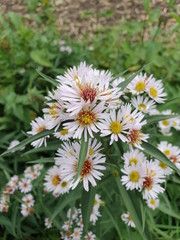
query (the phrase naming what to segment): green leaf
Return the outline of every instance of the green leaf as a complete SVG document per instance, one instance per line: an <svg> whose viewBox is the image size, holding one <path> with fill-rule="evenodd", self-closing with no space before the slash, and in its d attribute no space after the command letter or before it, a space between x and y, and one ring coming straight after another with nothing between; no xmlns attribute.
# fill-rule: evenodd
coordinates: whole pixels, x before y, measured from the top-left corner
<svg viewBox="0 0 180 240"><path fill-rule="evenodd" d="M43 50L34 50L30 52L30 56L32 59L34 61L40 65L46 67L53 67L52 63L51 62L47 60L47 56L44 54Z"/></svg>
<svg viewBox="0 0 180 240"><path fill-rule="evenodd" d="M39 164L50 163L54 163L54 158L42 158L40 159L26 162L29 164Z"/></svg>
<svg viewBox="0 0 180 240"><path fill-rule="evenodd" d="M167 204L161 203L160 204L158 208L159 210L168 215L172 217L176 218L180 220L180 216L177 212L176 214L176 211L171 208L169 208Z"/></svg>
<svg viewBox="0 0 180 240"><path fill-rule="evenodd" d="M29 137L21 142L13 148L6 151L0 155L1 156L6 156L10 155L15 151L23 149L21 148L32 142L36 140L51 134L55 131L53 129L51 130L45 130L35 135Z"/></svg>
<svg viewBox="0 0 180 240"><path fill-rule="evenodd" d="M149 116L146 118L147 122L146 125L149 125L154 123L158 123L160 121L172 118L178 117L178 115L158 115L154 116Z"/></svg>
<svg viewBox="0 0 180 240"><path fill-rule="evenodd" d="M148 14L150 10L150 0L143 0L143 4L145 9Z"/></svg>
<svg viewBox="0 0 180 240"><path fill-rule="evenodd" d="M111 213L111 212L106 205L105 209L109 216L113 224L117 231L119 238L119 240L123 239L122 238L120 230L118 225L117 222L114 217Z"/></svg>
<svg viewBox="0 0 180 240"><path fill-rule="evenodd" d="M84 234L86 234L87 233L90 219L90 215L91 215L94 204L95 195L96 191L96 188L91 185L90 184L89 190L88 192L83 189L82 196L82 216L84 227Z"/></svg>
<svg viewBox="0 0 180 240"><path fill-rule="evenodd" d="M36 68L37 73L45 80L55 86L59 85L58 84L57 80L53 79L40 71L37 69Z"/></svg>
<svg viewBox="0 0 180 240"><path fill-rule="evenodd" d="M80 175L80 173L82 169L83 165L87 155L88 147L88 138L86 143L84 139L84 134L81 141L81 146L79 156L77 168L77 171L74 181L76 181Z"/></svg>
<svg viewBox="0 0 180 240"><path fill-rule="evenodd" d="M152 156L165 164L174 170L180 175L180 172L178 168L168 159L166 155L163 154L160 150L149 143L145 142L143 142L141 146L142 146L143 149L144 147L144 152L150 155L151 156Z"/></svg>
<svg viewBox="0 0 180 240"><path fill-rule="evenodd" d="M54 210L51 216L51 220L53 221L56 216L68 205L80 198L80 189L77 189L77 188L73 191L71 191L67 196L67 194L63 196L64 198L61 197L57 203L57 207Z"/></svg>
<svg viewBox="0 0 180 240"><path fill-rule="evenodd" d="M134 192L130 191L127 191L121 183L120 178L116 178L117 185L120 193L125 205L130 213L131 216L133 221L134 222L137 229L141 235L143 239L144 240L150 240L151 238L150 234L148 229L146 225L146 227L144 231L143 232L143 228L142 223L140 218L141 214L141 213L137 208L138 204L137 207L135 204L137 204L136 202L138 199Z"/></svg>

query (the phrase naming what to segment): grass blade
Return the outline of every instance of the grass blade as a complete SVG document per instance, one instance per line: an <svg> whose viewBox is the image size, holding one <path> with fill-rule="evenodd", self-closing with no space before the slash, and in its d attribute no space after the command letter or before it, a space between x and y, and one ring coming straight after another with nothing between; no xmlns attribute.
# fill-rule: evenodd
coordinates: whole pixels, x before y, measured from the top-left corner
<svg viewBox="0 0 180 240"><path fill-rule="evenodd" d="M143 149L144 147L144 152L150 155L151 156L152 156L165 164L174 170L180 175L180 171L179 170L167 157L167 156L164 155L160 150L149 143L145 142L143 142L142 145Z"/></svg>

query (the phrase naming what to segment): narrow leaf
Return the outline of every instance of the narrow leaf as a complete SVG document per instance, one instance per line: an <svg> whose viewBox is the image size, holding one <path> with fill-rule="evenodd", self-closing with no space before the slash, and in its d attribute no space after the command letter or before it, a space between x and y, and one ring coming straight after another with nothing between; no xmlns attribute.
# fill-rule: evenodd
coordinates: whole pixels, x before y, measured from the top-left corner
<svg viewBox="0 0 180 240"><path fill-rule="evenodd" d="M1 156L6 156L11 155L14 151L21 150L21 148L34 141L41 138L53 133L55 131L53 130L45 130L35 135L29 137L21 142L13 148L6 151L0 155Z"/></svg>
<svg viewBox="0 0 180 240"><path fill-rule="evenodd" d="M81 142L81 146L79 156L77 168L77 171L74 181L76 181L80 175L80 173L82 169L83 165L87 155L88 147L88 138L86 142L85 143L84 137L83 135Z"/></svg>
<svg viewBox="0 0 180 240"><path fill-rule="evenodd" d="M50 163L54 163L54 158L42 158L40 159L26 162L29 164L39 164Z"/></svg>
<svg viewBox="0 0 180 240"><path fill-rule="evenodd" d="M36 68L37 73L45 80L55 86L59 85L58 84L58 82L54 79L53 79L40 71L37 69Z"/></svg>
<svg viewBox="0 0 180 240"><path fill-rule="evenodd" d="M145 142L143 142L141 146L144 148L144 152L150 155L151 156L152 156L165 164L174 170L180 175L180 172L178 168L168 159L166 155L163 154L160 150L149 143Z"/></svg>
<svg viewBox="0 0 180 240"><path fill-rule="evenodd" d="M94 204L95 195L96 189L94 186L93 188L91 184L88 192L83 189L82 196L82 216L84 228L84 234L86 234L87 233L90 219L90 215L91 215Z"/></svg>
<svg viewBox="0 0 180 240"><path fill-rule="evenodd" d="M137 211L137 210L134 204L137 200L135 193L133 197L131 196L130 195L128 191L123 187L121 183L120 178L116 178L117 185L123 200L127 208L131 215L133 222L134 222L137 229L141 235L144 240L150 240L151 238L148 229L146 228L144 232L140 217L141 215L141 213ZM133 194L132 192L131 195Z"/></svg>

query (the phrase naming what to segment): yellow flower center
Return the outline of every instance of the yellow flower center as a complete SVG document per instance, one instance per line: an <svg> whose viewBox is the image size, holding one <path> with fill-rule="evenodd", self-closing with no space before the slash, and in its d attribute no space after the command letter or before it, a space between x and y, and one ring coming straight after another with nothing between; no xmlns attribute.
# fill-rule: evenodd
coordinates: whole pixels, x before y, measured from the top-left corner
<svg viewBox="0 0 180 240"><path fill-rule="evenodd" d="M144 110L145 112L146 108L146 105L142 103L140 104L138 104L139 111L140 110Z"/></svg>
<svg viewBox="0 0 180 240"><path fill-rule="evenodd" d="M58 106L55 104L53 104L49 109L49 114L50 114L52 118L57 118L56 113L57 115L57 111L54 109L58 109Z"/></svg>
<svg viewBox="0 0 180 240"><path fill-rule="evenodd" d="M36 130L37 132L38 133L39 133L45 130L47 128L45 126L41 126Z"/></svg>
<svg viewBox="0 0 180 240"><path fill-rule="evenodd" d="M69 134L68 133L68 129L64 129L59 132L63 135Z"/></svg>
<svg viewBox="0 0 180 240"><path fill-rule="evenodd" d="M89 155L92 155L94 151L93 152L93 148L90 147L89 151Z"/></svg>
<svg viewBox="0 0 180 240"><path fill-rule="evenodd" d="M89 110L81 110L78 115L76 120L77 120L80 126L84 126L91 125L95 122L97 121L97 119L96 115L93 111Z"/></svg>
<svg viewBox="0 0 180 240"><path fill-rule="evenodd" d="M170 150L165 150L164 153L167 157L170 153Z"/></svg>
<svg viewBox="0 0 180 240"><path fill-rule="evenodd" d="M68 181L63 181L61 185L62 187L66 187L68 183L66 182Z"/></svg>
<svg viewBox="0 0 180 240"><path fill-rule="evenodd" d="M157 98L158 94L157 90L156 89L152 87L151 89L150 87L150 94L153 98Z"/></svg>
<svg viewBox="0 0 180 240"><path fill-rule="evenodd" d="M155 200L153 199L151 199L150 203L153 205L155 205Z"/></svg>
<svg viewBox="0 0 180 240"><path fill-rule="evenodd" d="M166 169L167 167L167 165L161 162L160 161L159 165L162 169Z"/></svg>
<svg viewBox="0 0 180 240"><path fill-rule="evenodd" d="M79 236L79 232L76 231L74 234L76 238L77 237Z"/></svg>
<svg viewBox="0 0 180 240"><path fill-rule="evenodd" d="M110 129L113 133L117 134L121 133L122 127L119 121L115 121L111 123L110 128Z"/></svg>
<svg viewBox="0 0 180 240"><path fill-rule="evenodd" d="M139 81L136 85L135 90L139 92L144 91L146 86L144 82L143 81Z"/></svg>
<svg viewBox="0 0 180 240"><path fill-rule="evenodd" d="M133 158L129 160L129 165L131 166L133 162L135 165L138 163L138 159L137 158Z"/></svg>
<svg viewBox="0 0 180 240"><path fill-rule="evenodd" d="M163 125L168 126L169 125L169 121L168 120L164 120L162 121Z"/></svg>
<svg viewBox="0 0 180 240"><path fill-rule="evenodd" d="M95 206L96 204L97 206L98 202L95 198L94 203Z"/></svg>
<svg viewBox="0 0 180 240"><path fill-rule="evenodd" d="M60 183L61 179L60 179L59 175L55 175L54 177L53 175L52 182L54 186L56 186Z"/></svg>
<svg viewBox="0 0 180 240"><path fill-rule="evenodd" d="M138 181L140 177L139 172L135 171L132 171L129 176L131 181L134 182L138 182Z"/></svg>

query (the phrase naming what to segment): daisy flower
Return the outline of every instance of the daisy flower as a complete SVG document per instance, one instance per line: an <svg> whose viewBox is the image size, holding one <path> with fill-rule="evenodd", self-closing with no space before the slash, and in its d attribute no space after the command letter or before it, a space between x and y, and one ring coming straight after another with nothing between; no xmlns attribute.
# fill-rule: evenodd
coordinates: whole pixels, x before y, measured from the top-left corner
<svg viewBox="0 0 180 240"><path fill-rule="evenodd" d="M144 177L143 186L143 198L145 199L154 198L152 199L157 198L157 197L159 193L163 193L165 189L159 185L164 182L165 182L165 177L162 170L161 169L157 164L157 163L151 160L146 162L146 172L145 170L146 176Z"/></svg>
<svg viewBox="0 0 180 240"><path fill-rule="evenodd" d="M154 211L157 207L158 209L159 203L159 199L157 198L152 199L154 198L148 198L150 199L146 199L148 200L146 201L149 208L153 209Z"/></svg>
<svg viewBox="0 0 180 240"><path fill-rule="evenodd" d="M75 228L74 231L71 236L72 238L72 240L80 240L81 239L82 231L80 228Z"/></svg>
<svg viewBox="0 0 180 240"><path fill-rule="evenodd" d="M86 234L88 235L85 235L85 240L95 240L96 238L95 233L94 235L91 231Z"/></svg>
<svg viewBox="0 0 180 240"><path fill-rule="evenodd" d="M12 140L14 141L11 141L9 146L8 149L9 150L13 148L19 144L20 144L20 141L16 140ZM25 148L26 147L22 147L21 150L24 150ZM12 152L14 152L13 149Z"/></svg>
<svg viewBox="0 0 180 240"><path fill-rule="evenodd" d="M99 208L93 207L92 214L91 212L90 219L90 223L91 221L94 226L96 223L96 222L101 215L98 209Z"/></svg>
<svg viewBox="0 0 180 240"><path fill-rule="evenodd" d="M150 135L142 133L142 131L138 129L134 128L132 128L129 133L127 137L128 137L128 143L131 149L133 148L131 147L136 147L142 150L144 149L141 147L142 141L148 142L147 141L147 140L149 136Z"/></svg>
<svg viewBox="0 0 180 240"><path fill-rule="evenodd" d="M135 228L135 225L129 212L125 213L124 212L121 216L122 221L128 225L129 226Z"/></svg>
<svg viewBox="0 0 180 240"><path fill-rule="evenodd" d="M136 75L134 79L128 84L127 89L133 94L140 94L145 92L146 91L147 83L147 78L148 80L146 73L142 74L144 73L139 73L141 74Z"/></svg>
<svg viewBox="0 0 180 240"><path fill-rule="evenodd" d="M26 205L27 204L22 204L21 207L21 214L25 217L29 216L29 215L33 214L34 210L33 208Z"/></svg>
<svg viewBox="0 0 180 240"><path fill-rule="evenodd" d="M45 218L44 220L44 224L47 229L50 229L52 226L52 222L49 218Z"/></svg>
<svg viewBox="0 0 180 240"><path fill-rule="evenodd" d="M135 189L139 191L141 191L142 187L143 187L144 177L146 176L145 165L146 164L136 164L136 166L133 162L132 165L128 166L125 165L123 169L121 170L123 173L124 174L121 179L122 184L125 185L125 186L127 190L131 190Z"/></svg>
<svg viewBox="0 0 180 240"><path fill-rule="evenodd" d="M143 96L138 95L136 99L135 97L131 99L131 102L134 107L140 111L145 113L149 113L148 112L153 110L154 108L155 110L156 105L155 107L155 103L154 101L149 99L148 97L144 98L143 97Z"/></svg>
<svg viewBox="0 0 180 240"><path fill-rule="evenodd" d="M79 182L83 182L84 189L89 192L89 187L88 183L91 182L92 186L96 186L96 182L95 179L96 179L100 180L102 175L104 175L98 170L105 170L105 167L101 165L104 164L105 160L106 160L104 156L96 151L94 151L90 156L88 152L82 168L80 175L76 181L74 183L74 178L77 172L78 157L79 155L80 148L80 144L77 143L71 146L75 149L72 151L79 154L70 155L69 153L69 156L68 161L66 155L58 158L56 158L60 166L62 171L62 175L64 176L64 180L69 181L67 182L71 181L71 186L73 190L76 186L77 186Z"/></svg>
<svg viewBox="0 0 180 240"><path fill-rule="evenodd" d="M20 192L25 193L27 193L31 191L32 189L31 179L30 179L23 178L19 180L19 188Z"/></svg>
<svg viewBox="0 0 180 240"><path fill-rule="evenodd" d="M45 181L44 185L47 191L49 192L53 192L53 195L56 197L60 196L59 195L64 193L68 191L69 189L69 183L65 180L63 179L61 169L59 167L55 166L53 166L53 167L49 169L45 177Z"/></svg>
<svg viewBox="0 0 180 240"><path fill-rule="evenodd" d="M34 205L34 198L32 194L29 194L25 195L22 199L22 200L26 206L27 205L29 207L35 206Z"/></svg>
<svg viewBox="0 0 180 240"><path fill-rule="evenodd" d="M126 166L131 166L132 164L136 164L135 165L139 163L142 163L146 161L146 158L144 154L137 149L131 149L131 150L125 153L124 154L122 158L123 159Z"/></svg>
<svg viewBox="0 0 180 240"><path fill-rule="evenodd" d="M27 132L28 134L35 135L47 129L48 116L44 116L44 118L38 117L34 120L31 122L32 130ZM39 139L32 142L31 145L36 148L41 147L44 142L45 147L46 145L47 147L46 139L50 137L49 135Z"/></svg>
<svg viewBox="0 0 180 240"><path fill-rule="evenodd" d="M172 119L165 119L161 121L158 123L158 125L161 130L165 130L166 129L170 130L170 129L173 125ZM167 111L162 111L161 114L164 115L172 115L172 114L171 110L165 110Z"/></svg>
<svg viewBox="0 0 180 240"><path fill-rule="evenodd" d="M155 161L161 169L162 170L164 175L168 176L168 175L172 174L172 169L162 162L156 159L155 160Z"/></svg>
<svg viewBox="0 0 180 240"><path fill-rule="evenodd" d="M103 137L109 135L111 135L110 146L113 142L114 141L118 141L118 139L119 139L124 142L127 142L128 140L126 136L129 131L130 125L127 123L129 119L128 118L124 119L123 117L124 117L120 109L117 114L116 116L116 110L111 110L109 115L107 115L107 117L100 122L99 127L101 130L101 135L99 136Z"/></svg>
<svg viewBox="0 0 180 240"><path fill-rule="evenodd" d="M74 136L72 137L76 138L81 139L82 135L83 134L84 134L84 138L86 142L88 133L93 139L93 132L97 133L99 131L98 127L97 129L100 119L104 118L104 114L102 114L104 110L104 102L101 102L97 105L93 104L89 106L84 107L75 117L74 121L68 122L63 124L64 128L68 128L69 130L69 132L74 132Z"/></svg>
<svg viewBox="0 0 180 240"><path fill-rule="evenodd" d="M69 132L68 128L63 128L65 129L61 129L61 130L54 133L54 135L57 139L58 138L63 141L65 140L65 141L72 137L74 133L73 132Z"/></svg>
<svg viewBox="0 0 180 240"><path fill-rule="evenodd" d="M173 146L171 149L170 156L169 154L169 159L173 162L178 169L180 169L180 148L176 146Z"/></svg>
<svg viewBox="0 0 180 240"><path fill-rule="evenodd" d="M160 103L164 103L165 99L165 97L168 95L164 92L164 88L161 80L155 80L155 78L150 78L152 79L148 79L148 82L146 88L146 92L148 93L149 97L153 99L155 102Z"/></svg>

